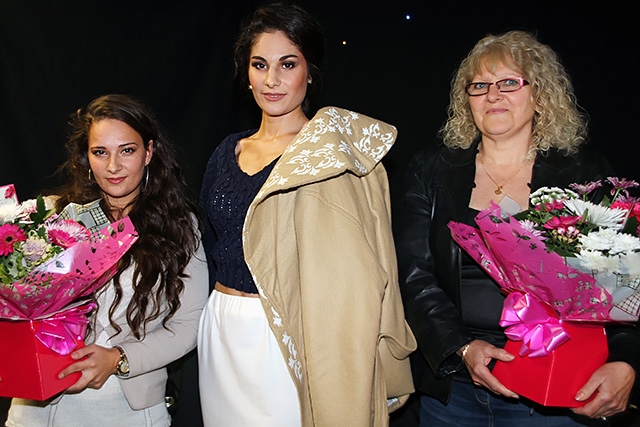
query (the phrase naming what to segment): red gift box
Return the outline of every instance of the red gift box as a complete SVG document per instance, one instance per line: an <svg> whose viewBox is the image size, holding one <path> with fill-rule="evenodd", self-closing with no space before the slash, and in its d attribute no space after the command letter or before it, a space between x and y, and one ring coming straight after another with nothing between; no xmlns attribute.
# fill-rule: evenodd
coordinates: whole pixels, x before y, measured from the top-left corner
<svg viewBox="0 0 640 427"><path fill-rule="evenodd" d="M508 388L519 395L546 406L569 407L582 407L587 401L580 402L574 399L578 391L588 380L595 371L606 362L608 355L608 349L605 328L600 324L595 324L568 322L561 322L570 339L545 356L538 357L520 356L519 352L523 342L510 340L506 344L505 349L516 357L510 362L497 361L492 373L498 379Z"/></svg>
<svg viewBox="0 0 640 427"><path fill-rule="evenodd" d="M60 380L57 375L74 361L69 354L64 356L45 346L36 336L36 332L42 323L42 320L22 320L18 321L0 320L0 341L2 345L0 352L0 396L22 398L36 400L45 400L66 389L77 382L81 375L79 371ZM76 339L76 347L84 347L84 342Z"/></svg>

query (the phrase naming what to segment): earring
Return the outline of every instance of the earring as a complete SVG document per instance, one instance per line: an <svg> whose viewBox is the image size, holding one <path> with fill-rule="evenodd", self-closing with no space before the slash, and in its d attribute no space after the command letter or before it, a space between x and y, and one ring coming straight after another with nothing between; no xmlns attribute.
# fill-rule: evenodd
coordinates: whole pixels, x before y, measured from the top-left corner
<svg viewBox="0 0 640 427"><path fill-rule="evenodd" d="M92 179L92 171L90 167L88 170L88 180L91 181Z"/></svg>
<svg viewBox="0 0 640 427"><path fill-rule="evenodd" d="M148 185L149 175L149 170L148 166L145 166L145 172L144 185L142 188L142 190L146 189L147 185Z"/></svg>
<svg viewBox="0 0 640 427"><path fill-rule="evenodd" d="M253 90L253 88L251 84L249 84L248 87L249 90Z"/></svg>
<svg viewBox="0 0 640 427"><path fill-rule="evenodd" d="M308 84L312 84L312 78L310 75L308 79Z"/></svg>

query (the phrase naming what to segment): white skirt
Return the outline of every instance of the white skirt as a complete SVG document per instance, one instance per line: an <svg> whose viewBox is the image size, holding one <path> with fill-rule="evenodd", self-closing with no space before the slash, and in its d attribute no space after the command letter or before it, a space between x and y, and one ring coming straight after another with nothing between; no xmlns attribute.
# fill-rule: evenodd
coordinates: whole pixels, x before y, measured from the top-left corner
<svg viewBox="0 0 640 427"><path fill-rule="evenodd" d="M270 328L259 298L235 296L213 291L201 316L198 338L199 378L200 396L205 427L301 427L299 400L294 383L286 365L275 336Z"/></svg>

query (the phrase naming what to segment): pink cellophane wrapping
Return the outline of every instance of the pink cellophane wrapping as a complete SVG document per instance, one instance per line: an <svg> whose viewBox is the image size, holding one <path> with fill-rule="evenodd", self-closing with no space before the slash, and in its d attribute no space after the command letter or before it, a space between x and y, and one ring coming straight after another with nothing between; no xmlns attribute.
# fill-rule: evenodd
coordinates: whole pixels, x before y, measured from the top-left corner
<svg viewBox="0 0 640 427"><path fill-rule="evenodd" d="M564 258L555 253L548 252L543 241L526 230L510 215L503 215L499 206L493 205L488 209L481 212L475 218L478 228L455 222L448 223L453 238L506 292L517 291L531 294L541 301L550 305L561 320L607 321L612 304L611 295L604 289L598 286L593 276L579 271L567 265Z"/></svg>
<svg viewBox="0 0 640 427"><path fill-rule="evenodd" d="M509 363L497 361L492 373L511 390L545 406L578 407L585 404L575 400L575 395L597 368L606 362L608 352L605 332L600 322L611 320L612 297L606 290L598 285L594 277L567 265L565 259L556 253L549 253L543 241L524 229L514 217L503 214L499 206L494 205L479 213L475 219L478 229L454 221L448 224L454 240L509 294L505 300L500 323L509 339L505 348L515 356Z"/></svg>
<svg viewBox="0 0 640 427"><path fill-rule="evenodd" d="M77 243L39 267L21 281L8 286L0 286L0 318L13 320L24 319L38 319L58 311L77 299L88 295L107 283L116 271L118 261L138 238L130 218L126 217L103 228L97 236L101 237Z"/></svg>

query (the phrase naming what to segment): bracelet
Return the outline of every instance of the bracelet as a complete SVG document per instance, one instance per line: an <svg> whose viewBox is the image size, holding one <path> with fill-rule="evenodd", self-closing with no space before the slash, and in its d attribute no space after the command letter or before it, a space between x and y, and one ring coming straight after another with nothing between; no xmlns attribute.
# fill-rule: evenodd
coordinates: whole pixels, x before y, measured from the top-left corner
<svg viewBox="0 0 640 427"><path fill-rule="evenodd" d="M460 355L461 359L464 360L467 352L468 352L471 342L468 342L462 349Z"/></svg>

